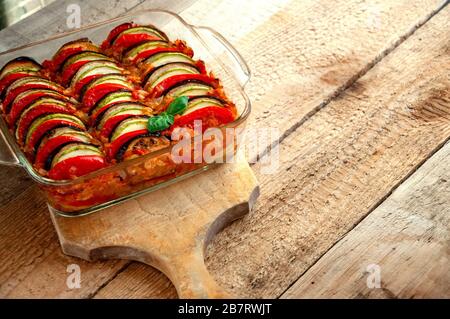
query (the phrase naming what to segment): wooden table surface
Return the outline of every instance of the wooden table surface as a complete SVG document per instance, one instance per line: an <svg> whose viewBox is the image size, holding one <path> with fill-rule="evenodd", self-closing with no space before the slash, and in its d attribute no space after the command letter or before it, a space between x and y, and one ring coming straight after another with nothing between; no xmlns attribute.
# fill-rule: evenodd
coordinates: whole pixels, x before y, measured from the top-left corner
<svg viewBox="0 0 450 319"><path fill-rule="evenodd" d="M243 297L286 298L324 297L394 298L450 297L450 144L446 143L450 136L450 9L442 0L314 1L237 1L137 1L79 1L82 11L82 23L87 24L144 8L164 8L179 12L188 22L210 26L222 33L242 53L254 74L246 89L254 105L249 127L276 127L280 133L260 149L262 156L278 139L280 162L275 174L263 174L261 161L252 165L261 185L261 195L254 211L217 235L207 250L207 265L217 282L233 293ZM30 179L21 169L0 167L1 184L0 205L0 297L137 298L177 298L175 290L167 278L155 269L135 262L116 260L91 263L63 255L44 202ZM66 7L74 0L60 0L23 21L0 32L0 52L66 30ZM81 287L70 290L66 283L70 264L79 264L81 271ZM380 285L372 279L378 274Z"/></svg>

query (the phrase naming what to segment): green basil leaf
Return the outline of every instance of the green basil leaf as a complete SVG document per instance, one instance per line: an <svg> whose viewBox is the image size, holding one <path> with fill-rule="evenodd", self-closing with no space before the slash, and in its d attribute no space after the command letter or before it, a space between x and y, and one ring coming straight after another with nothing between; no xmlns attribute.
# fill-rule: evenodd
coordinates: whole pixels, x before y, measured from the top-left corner
<svg viewBox="0 0 450 319"><path fill-rule="evenodd" d="M173 115L182 114L185 110L187 108L188 100L189 100L187 96L180 96L173 100L167 109L167 113Z"/></svg>
<svg viewBox="0 0 450 319"><path fill-rule="evenodd" d="M170 127L174 122L174 115L170 114L166 114L166 118L167 122L169 125Z"/></svg>
<svg viewBox="0 0 450 319"><path fill-rule="evenodd" d="M170 127L174 122L174 116L170 114L168 114L164 112L156 116L149 118L147 126L147 128L151 134L152 133L164 130Z"/></svg>

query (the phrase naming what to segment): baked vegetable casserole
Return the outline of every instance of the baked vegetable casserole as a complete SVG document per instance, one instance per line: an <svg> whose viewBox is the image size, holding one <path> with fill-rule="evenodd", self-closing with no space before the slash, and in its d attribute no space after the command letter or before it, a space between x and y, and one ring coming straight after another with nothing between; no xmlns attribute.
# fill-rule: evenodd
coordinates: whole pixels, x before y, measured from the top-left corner
<svg viewBox="0 0 450 319"><path fill-rule="evenodd" d="M5 64L0 71L0 98L3 117L21 149L39 174L51 180L70 180L165 148L180 142L172 139L174 130L181 128L194 132L194 124L201 120L201 130L222 126L237 119L236 107L225 95L220 80L213 75L203 61L196 58L188 44L179 39L170 40L165 33L154 26L125 23L114 28L103 42L98 45L85 38L64 44L52 57L41 64L30 57L19 57ZM50 204L58 210L66 212L76 211L118 198L127 194L192 170L205 163L193 160L189 163L176 163L169 151L137 165L128 166L122 171L113 171L72 185L57 187L48 186L45 190ZM203 140L200 147L206 147Z"/></svg>

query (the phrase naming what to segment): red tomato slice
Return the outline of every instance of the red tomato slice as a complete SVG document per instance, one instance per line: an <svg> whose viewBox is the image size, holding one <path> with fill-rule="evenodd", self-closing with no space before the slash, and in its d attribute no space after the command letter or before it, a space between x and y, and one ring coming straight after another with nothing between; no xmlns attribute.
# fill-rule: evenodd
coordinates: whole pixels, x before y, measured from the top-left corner
<svg viewBox="0 0 450 319"><path fill-rule="evenodd" d="M131 47L132 46L151 40L161 40L159 37L152 35L144 33L138 33L136 34L127 34L119 35L119 37L114 41L113 48L118 49L124 50Z"/></svg>
<svg viewBox="0 0 450 319"><path fill-rule="evenodd" d="M55 165L49 172L49 178L56 180L61 180L72 179L76 177L82 176L102 168L106 166L106 162L104 158L105 157L93 155L87 156L78 156L66 159Z"/></svg>
<svg viewBox="0 0 450 319"><path fill-rule="evenodd" d="M85 64L91 61L87 60L84 60L86 61L79 61L74 63L67 67L66 67L61 75L61 81L63 84L64 85L68 85L70 81L77 71Z"/></svg>
<svg viewBox="0 0 450 319"><path fill-rule="evenodd" d="M75 136L60 135L55 137L48 140L38 149L35 160L35 166L39 169L44 167L47 160L50 155L59 147L67 143L72 142L77 142L82 140Z"/></svg>
<svg viewBox="0 0 450 319"><path fill-rule="evenodd" d="M102 98L107 94L113 92L123 89L127 89L129 88L122 84L112 83L103 83L105 84L100 84L93 87L84 93L82 103L83 101L84 107L88 110L89 110Z"/></svg>
<svg viewBox="0 0 450 319"><path fill-rule="evenodd" d="M6 76L1 80L0 81L0 93L2 93L4 89L5 89L16 80L30 75L31 73L14 73Z"/></svg>
<svg viewBox="0 0 450 319"><path fill-rule="evenodd" d="M115 102L107 104L101 108L93 114L91 114L90 119L91 126L95 124L98 117L105 111L111 107L117 104L118 103ZM122 102L117 102L120 103Z"/></svg>
<svg viewBox="0 0 450 319"><path fill-rule="evenodd" d="M161 96L172 87L178 83L184 81L190 80L195 81L201 81L214 87L217 87L217 79L212 78L204 74L183 74L181 75L175 75L168 78L159 83L150 93L151 97L156 98Z"/></svg>
<svg viewBox="0 0 450 319"><path fill-rule="evenodd" d="M203 132L207 129L211 127L215 127L232 122L234 119L233 113L228 108L215 106L208 106L192 112L186 115L183 115L175 119L174 123L171 128L171 130L177 127L187 127L194 128L194 121L198 120L202 120L202 128Z"/></svg>
<svg viewBox="0 0 450 319"><path fill-rule="evenodd" d="M128 29L134 27L134 24L130 23L124 23L114 28L109 34L107 38L101 45L101 49L104 49L102 50L109 48L114 40L119 34Z"/></svg>
<svg viewBox="0 0 450 319"><path fill-rule="evenodd" d="M78 95L85 85L89 84L90 82L99 77L103 75L101 74L94 74L96 75L91 75L84 78L77 82L74 87L73 92L74 95Z"/></svg>
<svg viewBox="0 0 450 319"><path fill-rule="evenodd" d="M37 91L33 94L29 94L24 98L12 104L10 112L8 116L10 125L14 125L18 119L24 109L34 101L39 98L48 96L46 97L60 98L60 94L59 96L56 91L53 95L53 93L47 92Z"/></svg>
<svg viewBox="0 0 450 319"><path fill-rule="evenodd" d="M128 118L134 116L131 114L122 114L124 115L115 116L107 120L103 126L100 132L100 136L107 138L108 138L115 127L122 121Z"/></svg>
<svg viewBox="0 0 450 319"><path fill-rule="evenodd" d="M84 128L73 122L65 120L53 119L54 120L50 120L46 121L39 126L32 134L27 145L26 146L29 151L33 151L35 147L37 142L48 132L52 129L58 127L65 125L72 127L77 127L80 129L84 129Z"/></svg>
<svg viewBox="0 0 450 319"><path fill-rule="evenodd" d="M43 66L48 69L49 69L54 72L58 70L61 65L66 61L66 59L75 54L84 51L84 48L80 46L81 47L73 47L64 49L57 53L57 55L51 60L46 60L43 62Z"/></svg>
<svg viewBox="0 0 450 319"><path fill-rule="evenodd" d="M48 89L55 90L56 92L62 93L63 90L58 88L56 91L55 89L58 87L54 86L50 86L46 84L38 83L29 83L31 84L26 84L16 88L10 91L6 96L3 102L4 109L5 113L9 113L10 109L10 105L19 94L24 92L30 89Z"/></svg>
<svg viewBox="0 0 450 319"><path fill-rule="evenodd" d="M54 113L73 114L74 110L70 108L52 104L42 104L30 111L23 117L19 120L17 129L18 135L18 139L19 143L22 143L25 137L27 131L29 127L34 120L41 115Z"/></svg>

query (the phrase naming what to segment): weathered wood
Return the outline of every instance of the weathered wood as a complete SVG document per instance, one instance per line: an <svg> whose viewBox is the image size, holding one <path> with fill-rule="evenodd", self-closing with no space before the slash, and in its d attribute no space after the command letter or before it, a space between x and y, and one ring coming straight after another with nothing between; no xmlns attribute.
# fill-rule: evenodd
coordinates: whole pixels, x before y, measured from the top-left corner
<svg viewBox="0 0 450 319"><path fill-rule="evenodd" d="M283 1L263 2L256 0L251 1L229 0L218 3L214 1L198 1L181 14L189 22L211 26L219 31L232 42L248 63L253 74L250 82L246 89L253 103L253 115L248 126L263 127L274 127L280 129L280 134L272 137L272 142L288 135L322 107L330 100L351 84L400 43L441 7L443 1L380 1L376 3L372 1ZM249 157L254 158L258 155L252 152Z"/></svg>
<svg viewBox="0 0 450 319"><path fill-rule="evenodd" d="M276 296L285 289L310 265L377 202L382 198L415 167L444 139L445 131L430 138L431 126L423 132L418 148L402 163L387 171L374 160L381 157L385 163L396 162L395 152L381 143L392 138L380 128L393 126L389 109L370 105L378 99L388 102L388 95L396 91L396 96L404 97L407 93L391 88L394 75L384 88L386 92L378 97L375 93L379 89L366 89L379 84L374 79L353 89L356 99L349 97L329 110L325 109L295 131L295 136L284 141L282 148L282 166L275 176L259 175L263 182L263 196L258 210L220 235L208 251L209 267L219 281L235 293L251 296ZM210 25L231 38L250 63L254 76L248 88L254 105L253 123L280 125L282 137L286 137L304 122L304 115L314 112L325 104L334 95L368 69L437 10L440 1L383 1L374 9L367 4L351 1L340 1L331 5L326 1L281 3L280 8L268 10L266 6L254 6L250 19L241 19L237 13L240 7L230 1L212 4L204 1L182 14L189 22ZM67 263L79 263L79 259L69 258L60 260L47 252L45 244L55 239L43 206L32 212L16 209L23 203L14 201L0 211L10 211L14 208L19 217L9 214L5 218L17 218L11 226L10 234L27 226L31 231L22 233L22 241L14 242L15 250L6 253L1 259L7 259L14 253L19 262L10 265L11 272L0 274L1 288L8 287L6 296L91 296L114 275L101 277L90 269L113 267L111 262L82 265L83 279L97 288L83 286L80 290L64 291ZM101 290L97 295L131 297L149 296L154 288L144 274L143 266L135 266L120 273L115 280ZM330 214L329 209L345 204L342 195L352 190L352 198L362 198L360 203L350 210L348 221L337 218L344 218L342 211ZM358 164L357 151L364 155L369 166L354 166L355 177L349 182L338 186L349 165ZM400 134L405 134L394 149L401 154L417 141L413 140L408 145L408 134L415 134L408 125ZM383 179L371 195L361 196L373 189L355 184L357 180L366 180L367 176ZM352 132L356 137L366 134L372 147L352 146ZM373 114L384 114L388 117L370 125L361 108L366 108ZM354 115L355 127L344 126L352 109L360 113ZM358 106L358 99L366 99L369 93L374 95L369 104ZM126 288L130 277L141 284L133 289ZM10 235L4 239L8 246L18 239ZM33 251L44 254L46 258L33 258ZM314 236L320 224L326 225L322 232ZM154 285L158 285L165 280L160 274ZM124 267L122 263L114 267L115 274ZM38 196L23 196L39 203ZM45 233L44 239L36 240L36 234ZM62 271L56 271L48 265L57 265ZM156 297L167 296L154 290ZM239 24L241 28L237 31L231 27ZM405 76L413 77L411 69ZM310 141L322 141L314 146ZM269 17L263 12L275 13ZM378 145L381 153L374 152ZM308 205L301 203L302 196ZM260 49L255 52L255 42ZM370 158L375 163L371 169ZM48 282L40 278L52 278ZM242 253L248 254L243 261ZM12 278L11 273L20 274ZM428 92L426 87L420 92Z"/></svg>
<svg viewBox="0 0 450 319"><path fill-rule="evenodd" d="M94 298L100 299L109 298L131 298L135 296L139 298L149 299L160 298L168 298L173 299L178 298L178 296L175 288L166 276L157 270L140 263L136 263L132 262L126 269L126 271L120 272L113 281L112 279L104 289L99 289Z"/></svg>
<svg viewBox="0 0 450 319"><path fill-rule="evenodd" d="M448 46L449 36L446 30L449 22L449 8L439 13L344 93L300 127L283 141L280 151L280 168L275 175L259 175L259 165L254 166L261 184L262 194L253 213L226 229L214 239L207 253L208 267L222 285L239 295L254 297L277 297L327 250L376 206L400 183L448 139L450 134L449 109L449 75L442 70L449 70ZM134 282L141 282L143 270L141 266L125 271L108 285L100 290L99 295L113 297L116 291L128 291L127 297L142 297L141 292L157 288L150 282L144 279L134 290L126 289L128 278L134 278ZM300 105L304 102L300 92L289 105Z"/></svg>
<svg viewBox="0 0 450 319"><path fill-rule="evenodd" d="M210 269L223 285L227 284L236 291L252 296L274 297L279 295L313 263L337 241L375 207L401 182L450 137L450 78L448 72L450 64L449 47L450 34L446 31L450 25L450 8L446 7L439 13L343 94L287 138L280 149L281 171L275 176L259 176L262 190L262 196L253 214L229 227L213 241L208 252ZM270 189L270 194L265 193L264 189ZM238 256L249 256L243 260Z"/></svg>
<svg viewBox="0 0 450 319"><path fill-rule="evenodd" d="M121 261L105 261L90 263L77 258L67 256L62 253L46 207L41 196L33 185L31 180L24 171L18 168L6 167L0 167L0 187L2 191L0 198L0 258L0 296L5 297L20 298L33 296L37 297L52 298L56 297L69 298L90 297L103 285L107 282L129 262ZM49 37L57 32L67 31L66 20L66 7L74 1L63 0L55 2L29 17L0 32L0 51L6 50ZM82 15L81 24L85 25L114 17L133 8L142 1L111 2L104 0L94 1L77 1L81 8ZM147 0L136 8L156 8L169 9L176 12L180 11L190 4L194 0L172 1ZM66 282L68 265L76 263L81 267L83 283L80 289L68 289ZM104 9L97 9L92 6L96 6Z"/></svg>
<svg viewBox="0 0 450 319"><path fill-rule="evenodd" d="M20 298L33 296L45 298L74 298L91 295L125 265L124 261L114 261L90 263L64 255L61 250L54 228L48 215L46 205L36 188L32 187L19 194L16 199L1 207L0 220L0 261L0 276L1 280L0 293L1 297ZM76 264L80 266L82 273L82 284L80 289L69 289L65 282L68 276L67 267L72 264Z"/></svg>
<svg viewBox="0 0 450 319"><path fill-rule="evenodd" d="M175 286L180 297L187 298L218 298L231 297L228 293L218 286L207 270L204 261L204 249L216 233L232 222L250 211L259 195L259 188L255 177L244 156L238 156L234 163L220 165L194 177L179 182L162 189L87 216L75 218L67 218L51 213L54 224L64 253L91 261L102 259L125 259L139 261L155 267L167 275Z"/></svg>
<svg viewBox="0 0 450 319"><path fill-rule="evenodd" d="M284 294L282 298L321 298L325 297L342 298L450 298L450 148L450 144L447 144L406 181L384 202L329 251ZM381 280L378 286L377 276Z"/></svg>

